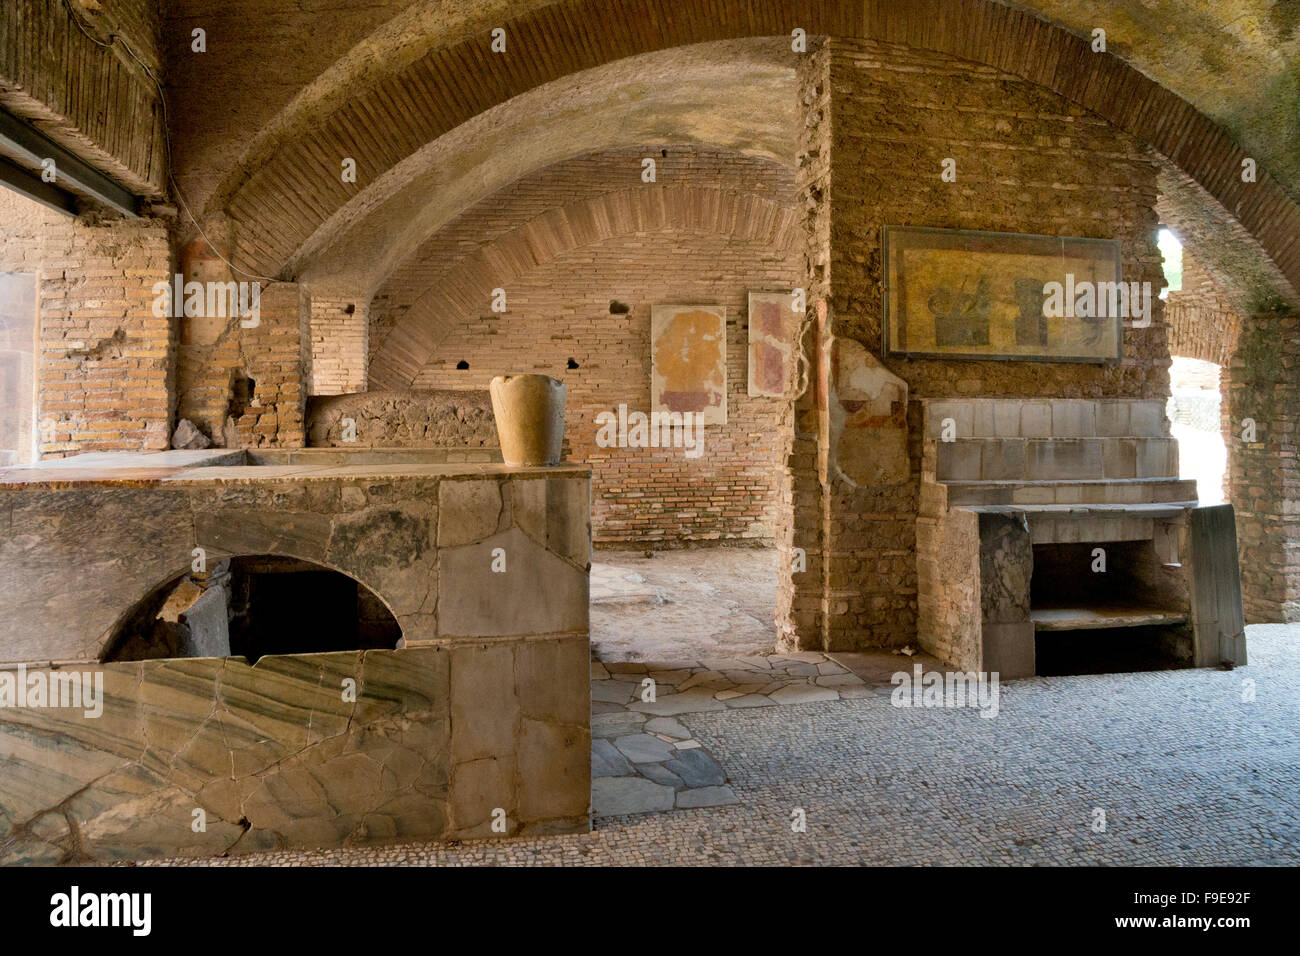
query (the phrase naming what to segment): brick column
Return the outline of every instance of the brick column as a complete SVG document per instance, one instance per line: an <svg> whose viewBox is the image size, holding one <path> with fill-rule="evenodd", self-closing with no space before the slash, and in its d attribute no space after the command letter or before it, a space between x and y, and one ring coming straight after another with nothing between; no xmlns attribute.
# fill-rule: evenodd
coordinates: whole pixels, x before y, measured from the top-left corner
<svg viewBox="0 0 1300 956"><path fill-rule="evenodd" d="M297 282L273 282L234 272L229 265L231 240L226 222L206 223L205 234L228 250L222 255L203 238L196 238L182 249L180 266L186 289L199 282L205 306L178 320L180 330L177 363L177 418L190 420L219 447L301 447L305 446L304 412L310 357L306 331L308 302ZM253 302L253 284L257 285L258 314L255 321L228 305L220 307L222 288L242 287L238 294ZM215 295L210 306L206 300L209 294Z"/></svg>
<svg viewBox="0 0 1300 956"><path fill-rule="evenodd" d="M1236 512L1244 608L1248 623L1300 620L1300 464L1297 460L1297 447L1300 442L1300 316L1281 309L1256 313L1243 321L1227 387L1229 411L1226 432L1229 462L1226 490ZM1254 421L1255 441L1249 443L1242 438L1247 419Z"/></svg>
<svg viewBox="0 0 1300 956"><path fill-rule="evenodd" d="M1124 329L1121 361L1107 364L956 360L936 355L884 355L884 227L889 225L1119 239L1124 276L1160 288L1161 268L1155 233L1156 169L1142 145L1098 116L1026 80L986 66L897 44L833 37L820 45L797 64L798 111L797 181L804 210L809 301L824 304L817 349L823 368L815 407L799 403L798 439L816 435L817 475L808 474L806 456L790 456L795 544L807 550L808 570L788 584L786 642L828 650L902 646L917 641L917 519L920 467L919 398L1166 398L1168 349L1159 299L1149 325ZM863 407L891 407L890 415L862 415Z"/></svg>
<svg viewBox="0 0 1300 956"><path fill-rule="evenodd" d="M819 411L816 399L817 370L815 363L818 354L815 325L806 329L802 346L808 385L789 411L793 419L793 432L779 491L781 498L781 518L775 534L780 560L777 617L780 647L787 650L818 649L823 646L824 590L822 551L823 495L817 469Z"/></svg>

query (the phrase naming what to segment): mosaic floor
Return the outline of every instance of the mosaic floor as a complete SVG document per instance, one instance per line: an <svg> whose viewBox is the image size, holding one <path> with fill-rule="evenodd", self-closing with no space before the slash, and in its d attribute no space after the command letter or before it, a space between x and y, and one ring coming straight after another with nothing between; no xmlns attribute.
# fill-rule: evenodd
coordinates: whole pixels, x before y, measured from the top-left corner
<svg viewBox="0 0 1300 956"><path fill-rule="evenodd" d="M1250 666L1232 671L1192 670L1028 679L1002 684L999 716L985 720L975 709L907 709L891 706L888 685L867 684L865 694L767 706L728 707L726 700L674 714L651 713L632 700L596 716L614 750L636 768L658 763L684 782L672 786L674 808L597 817L591 834L458 844L406 844L325 851L288 851L224 860L194 861L202 865L720 865L789 864L1300 865L1300 624L1249 627ZM704 750L718 770L712 777L687 777L671 762L694 750ZM683 792L726 787L735 799L692 809L679 803ZM682 689L695 673L657 687L657 707L684 695L713 679ZM612 672L596 681L640 687L637 671ZM648 741L616 745L620 736L653 738Z"/></svg>

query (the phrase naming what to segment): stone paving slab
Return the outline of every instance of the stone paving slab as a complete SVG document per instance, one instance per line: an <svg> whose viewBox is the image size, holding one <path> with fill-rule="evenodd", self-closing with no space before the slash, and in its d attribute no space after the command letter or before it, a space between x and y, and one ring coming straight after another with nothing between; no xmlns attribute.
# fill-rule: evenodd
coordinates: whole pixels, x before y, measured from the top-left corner
<svg viewBox="0 0 1300 956"><path fill-rule="evenodd" d="M592 778L599 777L634 775L636 771L626 757L613 746L608 739L601 738L593 738L592 743Z"/></svg>
<svg viewBox="0 0 1300 956"><path fill-rule="evenodd" d="M725 782L726 776L716 762L701 748L678 750L673 758L665 762L664 766L682 779L688 787L707 787L720 785Z"/></svg>
<svg viewBox="0 0 1300 956"><path fill-rule="evenodd" d="M730 786L708 786L683 791L677 794L677 807L682 809L729 805L739 803L739 799Z"/></svg>
<svg viewBox="0 0 1300 956"><path fill-rule="evenodd" d="M797 704L840 699L838 689L803 685L787 685L774 691L769 695L773 701L779 704Z"/></svg>
<svg viewBox="0 0 1300 956"><path fill-rule="evenodd" d="M620 736L634 732L645 723L647 718L642 714L628 711L623 707L613 713L594 715L591 720L592 737L601 736L607 737Z"/></svg>
<svg viewBox="0 0 1300 956"><path fill-rule="evenodd" d="M622 754L634 763L661 762L671 757L674 752L673 746L657 737L646 734L637 734L615 738L613 744Z"/></svg>
<svg viewBox="0 0 1300 956"><path fill-rule="evenodd" d="M648 702L638 700L628 704L632 710L661 716L674 716L686 713L697 713L727 709L724 701L716 699L715 692L706 688L692 688L681 693L661 696L657 700Z"/></svg>
<svg viewBox="0 0 1300 956"><path fill-rule="evenodd" d="M815 652L711 658L693 661L592 661L592 778L635 776L675 791L674 805L679 809L731 804L738 800L727 785L727 774L678 718L687 715L783 705L838 701L872 693L862 679L828 656ZM600 801L593 800L593 815L598 818L648 812L636 809L649 801L663 802L662 795L641 785L602 785ZM653 680L654 700L647 699L645 679Z"/></svg>
<svg viewBox="0 0 1300 956"><path fill-rule="evenodd" d="M674 808L676 795L672 787L657 783L642 777L604 777L592 779L593 816L616 816L666 810Z"/></svg>
<svg viewBox="0 0 1300 956"><path fill-rule="evenodd" d="M644 726L647 732L664 735L679 740L690 739L691 733L685 726L675 719L668 717L657 717L647 720Z"/></svg>
<svg viewBox="0 0 1300 956"><path fill-rule="evenodd" d="M592 698L600 702L629 703L631 710L659 716L673 716L784 703L801 703L861 697L869 684L831 656L817 652L794 653L670 662L658 661L618 661L593 667ZM647 676L655 681L655 701L642 700L643 681ZM894 656L894 670L910 670L912 660Z"/></svg>
<svg viewBox="0 0 1300 956"><path fill-rule="evenodd" d="M685 781L669 769L665 763L644 763L637 768L643 776L657 783L672 787L675 791L686 786Z"/></svg>

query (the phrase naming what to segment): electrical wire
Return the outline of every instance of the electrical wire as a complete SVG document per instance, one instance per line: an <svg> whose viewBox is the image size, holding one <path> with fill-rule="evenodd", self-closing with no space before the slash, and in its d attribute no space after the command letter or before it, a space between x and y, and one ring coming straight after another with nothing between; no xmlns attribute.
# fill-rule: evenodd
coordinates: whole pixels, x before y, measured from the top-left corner
<svg viewBox="0 0 1300 956"><path fill-rule="evenodd" d="M166 97L163 84L152 68L132 49L128 41L119 32L110 32L106 41L101 40L90 32L70 0L63 0L72 20L82 34L93 43L104 48L111 48L115 43L120 45L140 67L146 76L156 86L162 113L162 127L167 179L179 204L206 244L233 273L274 284L283 281L277 278L259 275L239 268L225 257L204 231L189 207L173 174L171 141Z"/></svg>

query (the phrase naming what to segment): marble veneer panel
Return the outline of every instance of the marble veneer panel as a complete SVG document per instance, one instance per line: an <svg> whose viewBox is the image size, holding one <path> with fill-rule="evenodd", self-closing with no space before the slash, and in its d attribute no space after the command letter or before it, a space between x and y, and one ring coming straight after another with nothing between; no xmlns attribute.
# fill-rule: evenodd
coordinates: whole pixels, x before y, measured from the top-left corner
<svg viewBox="0 0 1300 956"><path fill-rule="evenodd" d="M102 683L101 708L0 707L0 864L102 861L158 856L236 853L286 847L328 847L403 839L459 838L587 830L590 786L586 639L581 637L482 646L449 646L265 657L252 667L241 658L164 660L63 668ZM35 682L48 680L49 668L0 671ZM490 827L496 811L504 812L504 834Z"/></svg>

